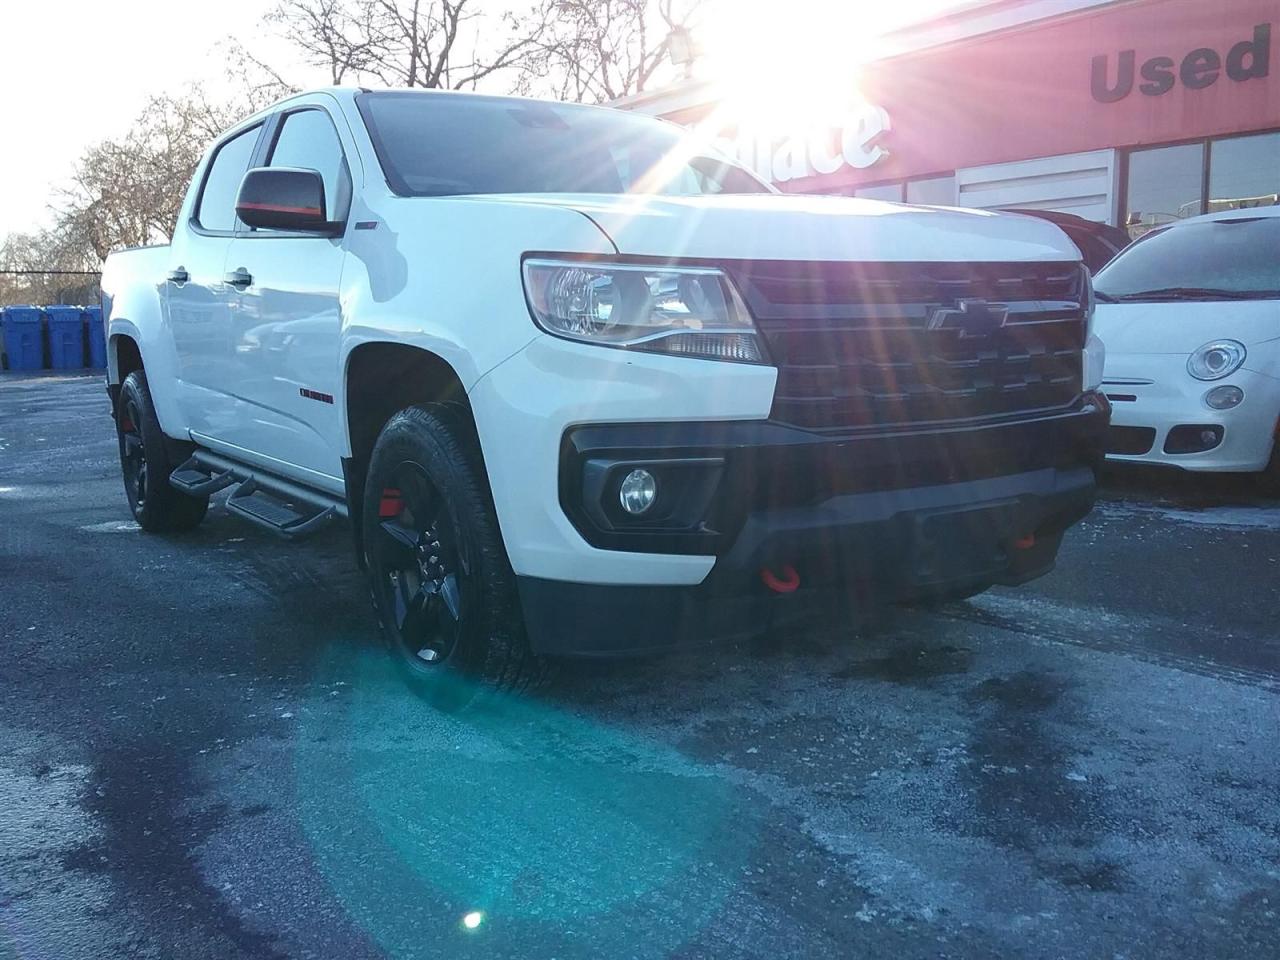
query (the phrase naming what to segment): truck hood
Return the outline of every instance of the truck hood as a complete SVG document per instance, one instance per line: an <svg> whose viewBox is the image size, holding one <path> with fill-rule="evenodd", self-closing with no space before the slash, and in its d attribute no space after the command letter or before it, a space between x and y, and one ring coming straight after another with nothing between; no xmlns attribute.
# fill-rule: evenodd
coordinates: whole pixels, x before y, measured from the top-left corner
<svg viewBox="0 0 1280 960"><path fill-rule="evenodd" d="M825 261L1079 261L1079 251L1058 227L1037 218L973 210L916 206L841 197L772 194L689 197L530 194L492 196L475 199L491 202L560 207L574 210L593 220L623 255L725 259Z"/></svg>
<svg viewBox="0 0 1280 960"><path fill-rule="evenodd" d="M1106 346L1109 358L1127 354L1190 354L1209 341L1234 338L1249 347L1280 338L1280 302L1269 300L1251 301L1210 301L1098 304L1094 330Z"/></svg>

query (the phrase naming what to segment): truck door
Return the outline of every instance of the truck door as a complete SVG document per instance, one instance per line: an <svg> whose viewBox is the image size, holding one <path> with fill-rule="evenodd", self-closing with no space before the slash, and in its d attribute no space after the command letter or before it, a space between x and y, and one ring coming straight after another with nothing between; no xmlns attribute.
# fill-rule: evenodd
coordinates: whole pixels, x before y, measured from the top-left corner
<svg viewBox="0 0 1280 960"><path fill-rule="evenodd" d="M339 293L344 254L343 238L276 230L242 228L228 249L225 269L232 286L229 295L230 328L235 338L236 390L241 406L230 441L250 453L289 464L280 468L304 481L341 491L341 439L345 434L335 401L341 387L338 360L341 314ZM340 137L328 112L319 106L305 106L281 115L266 134L271 142L264 155L266 165L317 170L324 179L328 219L344 222L351 203L352 179Z"/></svg>
<svg viewBox="0 0 1280 960"><path fill-rule="evenodd" d="M190 221L176 225L163 297L177 356L176 395L188 428L198 434L218 437L230 430L234 412L234 398L228 391L233 387L236 358L228 318L228 296L231 291L224 281L224 263L236 227L235 197L264 127L260 123L234 135L218 146L202 173L202 180Z"/></svg>

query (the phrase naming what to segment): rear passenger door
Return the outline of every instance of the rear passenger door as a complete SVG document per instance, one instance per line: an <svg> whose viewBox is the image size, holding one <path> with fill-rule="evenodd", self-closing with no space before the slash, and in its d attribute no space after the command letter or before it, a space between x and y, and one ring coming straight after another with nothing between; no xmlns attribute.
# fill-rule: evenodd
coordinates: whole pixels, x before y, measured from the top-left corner
<svg viewBox="0 0 1280 960"><path fill-rule="evenodd" d="M201 181L190 220L176 225L163 298L177 355L178 379L175 391L188 428L198 434L219 437L233 431L235 415L234 389L237 363L234 339L230 331L228 296L232 289L225 284L224 263L236 229L235 199L265 126L260 123L235 133L216 146L209 161L200 172Z"/></svg>
<svg viewBox="0 0 1280 960"><path fill-rule="evenodd" d="M226 272L250 279L230 292L228 301L237 362L236 388L243 407L232 442L261 460L282 461L269 465L302 481L341 492L341 439L344 435L335 399L341 389L338 359L341 318L339 291L345 252L342 238L284 231L242 228L230 245L225 265ZM345 222L350 208L353 180L343 144L332 116L323 107L311 105L290 110L273 119L257 165L317 170L324 180L327 218Z"/></svg>

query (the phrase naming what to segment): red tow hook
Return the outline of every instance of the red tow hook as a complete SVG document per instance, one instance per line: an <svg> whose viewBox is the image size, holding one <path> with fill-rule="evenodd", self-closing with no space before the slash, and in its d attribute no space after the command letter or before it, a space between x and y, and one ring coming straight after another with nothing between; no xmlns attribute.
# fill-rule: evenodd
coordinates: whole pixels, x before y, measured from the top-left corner
<svg viewBox="0 0 1280 960"><path fill-rule="evenodd" d="M799 573L791 565L784 565L781 569L781 577L766 567L760 569L761 580L771 591L781 594L788 594L793 593L800 587L801 579Z"/></svg>
<svg viewBox="0 0 1280 960"><path fill-rule="evenodd" d="M1030 549L1036 545L1036 539L1034 534L1030 534L1014 541L1014 545L1015 549L1024 550Z"/></svg>

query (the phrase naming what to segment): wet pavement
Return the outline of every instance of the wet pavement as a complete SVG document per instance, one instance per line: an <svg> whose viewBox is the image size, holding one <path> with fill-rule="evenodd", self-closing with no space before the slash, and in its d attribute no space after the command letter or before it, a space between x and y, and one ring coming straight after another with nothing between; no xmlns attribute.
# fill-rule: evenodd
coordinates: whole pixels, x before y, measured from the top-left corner
<svg viewBox="0 0 1280 960"><path fill-rule="evenodd" d="M715 650L651 660L569 666L543 695L449 715L412 696L388 673L345 534L338 528L302 545L286 545L214 507L202 528L186 536L143 536L128 517L100 378L2 378L0 390L0 958L547 957L1273 957L1280 930L1280 503L1256 498L1247 482L1126 473L1111 476L1098 511L1069 536L1057 571L1035 584L931 611L905 610L870 624L794 627Z"/></svg>

